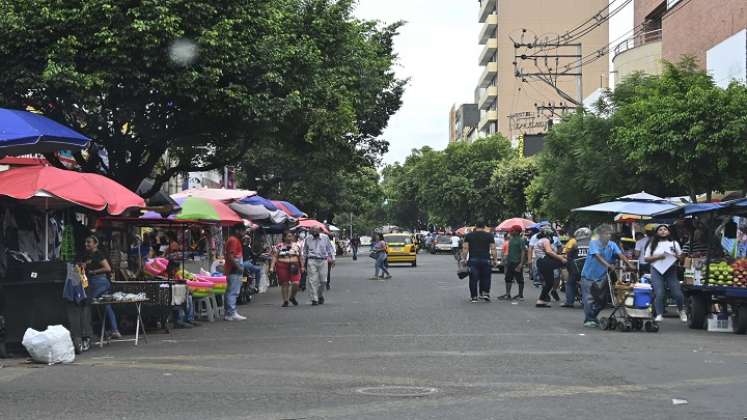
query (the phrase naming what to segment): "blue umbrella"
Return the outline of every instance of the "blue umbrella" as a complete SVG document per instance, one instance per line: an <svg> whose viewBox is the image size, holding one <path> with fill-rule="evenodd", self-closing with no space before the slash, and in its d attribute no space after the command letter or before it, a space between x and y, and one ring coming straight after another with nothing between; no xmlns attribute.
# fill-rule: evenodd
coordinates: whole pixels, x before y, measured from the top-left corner
<svg viewBox="0 0 747 420"><path fill-rule="evenodd" d="M75 131L44 116L24 111L0 108L0 155L8 155L32 153L48 153L63 150L81 149L87 147L90 139Z"/></svg>

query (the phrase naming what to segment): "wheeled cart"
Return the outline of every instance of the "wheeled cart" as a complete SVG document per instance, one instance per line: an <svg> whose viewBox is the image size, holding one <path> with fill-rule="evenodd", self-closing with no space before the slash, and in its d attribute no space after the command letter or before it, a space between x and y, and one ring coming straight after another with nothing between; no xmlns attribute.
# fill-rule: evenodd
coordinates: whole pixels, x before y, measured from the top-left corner
<svg viewBox="0 0 747 420"><path fill-rule="evenodd" d="M707 329L708 317L713 314L724 313L731 315L733 332L737 334L747 334L747 288L736 287L703 285L699 286L691 285L683 285L683 292L686 298L688 317L688 326L692 329Z"/></svg>

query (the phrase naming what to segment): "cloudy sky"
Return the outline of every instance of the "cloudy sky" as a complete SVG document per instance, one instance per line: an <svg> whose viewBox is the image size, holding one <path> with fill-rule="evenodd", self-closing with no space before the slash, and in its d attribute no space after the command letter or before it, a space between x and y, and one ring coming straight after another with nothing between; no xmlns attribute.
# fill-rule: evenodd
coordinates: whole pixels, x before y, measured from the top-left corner
<svg viewBox="0 0 747 420"><path fill-rule="evenodd" d="M448 143L448 113L451 105L472 102L477 81L481 71L477 61L481 49L477 41L480 25L477 21L479 5L477 0L359 0L357 15L362 18L379 20L388 23L403 20L407 22L396 42L396 50L401 58L397 72L400 77L411 79L403 99L404 103L399 112L392 118L384 136L390 143L390 151L385 157L385 163L402 162L412 149L428 145L436 149L444 148ZM632 6L612 22L610 30L611 39L616 39L632 25ZM580 23L590 16L579 16Z"/></svg>

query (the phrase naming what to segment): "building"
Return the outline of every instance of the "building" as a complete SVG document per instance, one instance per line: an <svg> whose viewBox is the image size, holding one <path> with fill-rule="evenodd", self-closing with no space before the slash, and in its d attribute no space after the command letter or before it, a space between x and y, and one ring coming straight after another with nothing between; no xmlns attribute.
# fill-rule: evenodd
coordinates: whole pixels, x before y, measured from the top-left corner
<svg viewBox="0 0 747 420"><path fill-rule="evenodd" d="M572 103L559 97L555 89L531 74L540 72L536 66L554 67L556 62L552 55L567 56L557 58L559 65L574 65L579 59L569 59L569 55L588 57L609 44L609 30L607 21L603 19L595 27L571 45L558 48L546 48L538 50L537 61L530 57L521 59L523 77L517 77L517 50L514 43L521 41L536 45L542 43L548 44L559 43L561 35L607 10L609 0L479 0L479 21L482 25L479 35L479 43L484 46L477 62L484 68L475 91L475 100L480 111L478 129L480 137L500 132L515 144L522 134L536 134L545 132L554 113L537 109L544 105L575 107ZM580 102L598 89L608 87L609 77L609 63L607 59L598 59L571 73L580 73L582 77L561 76L557 81L557 88L572 95L575 102Z"/></svg>
<svg viewBox="0 0 747 420"><path fill-rule="evenodd" d="M477 127L480 119L480 115L477 104L464 104L458 107L453 106L450 112L450 129L449 144L459 141L471 142L476 137Z"/></svg>
<svg viewBox="0 0 747 420"><path fill-rule="evenodd" d="M694 56L701 68L709 71L720 86L726 86L732 80L747 81L747 1L741 0L634 0L634 20L629 32L634 35L614 47L613 63L618 82L637 70L652 74L660 74L662 61L677 62L684 56Z"/></svg>

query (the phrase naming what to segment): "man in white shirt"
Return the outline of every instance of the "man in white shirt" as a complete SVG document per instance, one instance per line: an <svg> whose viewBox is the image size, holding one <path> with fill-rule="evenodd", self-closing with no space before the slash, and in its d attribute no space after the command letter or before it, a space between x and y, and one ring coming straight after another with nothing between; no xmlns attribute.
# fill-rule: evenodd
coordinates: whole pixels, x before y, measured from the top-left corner
<svg viewBox="0 0 747 420"><path fill-rule="evenodd" d="M459 252L460 244L460 239L458 236L454 235L452 236L451 237L451 245L452 251L455 255Z"/></svg>
<svg viewBox="0 0 747 420"><path fill-rule="evenodd" d="M311 235L307 236L304 242L303 253L308 262L306 266L307 272L307 283L313 306L324 304L324 293L323 291L330 263L334 266L335 256L334 247L327 235L321 233L321 230L316 226L311 229Z"/></svg>
<svg viewBox="0 0 747 420"><path fill-rule="evenodd" d="M539 231L531 236L528 242L528 259L531 263L530 268L530 273L535 287L539 287L542 282L539 271L537 268L537 259L533 252L535 246L539 240Z"/></svg>

